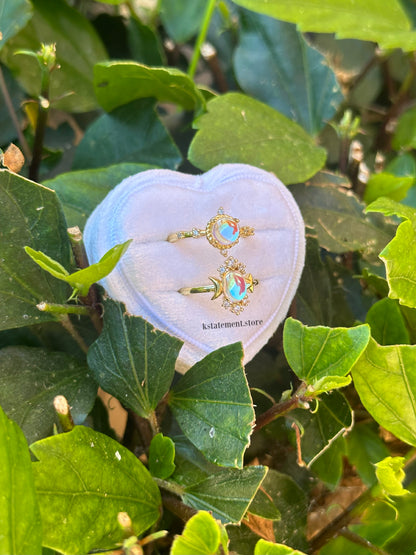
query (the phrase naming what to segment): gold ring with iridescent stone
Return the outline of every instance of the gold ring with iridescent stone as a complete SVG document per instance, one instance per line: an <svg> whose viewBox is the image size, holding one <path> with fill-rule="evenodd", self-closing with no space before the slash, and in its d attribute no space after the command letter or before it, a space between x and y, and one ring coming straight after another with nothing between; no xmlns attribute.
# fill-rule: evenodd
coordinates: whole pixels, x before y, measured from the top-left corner
<svg viewBox="0 0 416 555"><path fill-rule="evenodd" d="M173 243L181 239L188 238L197 238L205 236L211 245L219 249L224 256L228 256L228 249L236 245L241 237L248 237L254 235L254 230L252 227L239 225L239 219L230 216L225 213L223 208L219 208L216 216L210 219L205 229L194 228L189 231L181 231L169 234L166 240Z"/></svg>
<svg viewBox="0 0 416 555"><path fill-rule="evenodd" d="M181 288L178 292L184 295L213 292L212 301L222 295L224 296L222 306L237 315L242 312L249 302L248 292L253 293L254 287L259 284L258 280L253 278L251 274L246 273L245 265L232 257L229 257L222 266L218 267L219 278L213 277L209 277L212 283L208 285Z"/></svg>

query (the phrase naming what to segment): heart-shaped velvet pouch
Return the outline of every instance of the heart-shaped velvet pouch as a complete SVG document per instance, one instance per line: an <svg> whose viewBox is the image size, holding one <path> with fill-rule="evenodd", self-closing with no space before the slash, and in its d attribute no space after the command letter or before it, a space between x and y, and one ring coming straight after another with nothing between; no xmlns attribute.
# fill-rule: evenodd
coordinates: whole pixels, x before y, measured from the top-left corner
<svg viewBox="0 0 416 555"><path fill-rule="evenodd" d="M157 328L182 339L184 344L179 356L177 369L182 372L212 351L224 345L239 341L243 343L247 363L268 340L285 316L297 288L303 267L305 250L304 225L299 209L288 189L273 174L245 164L222 164L199 176L167 170L150 170L128 177L112 190L93 212L87 222L84 233L85 246L90 263L95 263L114 245L134 239L116 267L101 283L110 297L124 303L129 313L143 317ZM232 233L240 233L239 239L229 248L226 256L208 240L207 235L178 239L176 232L206 229L207 223L217 215L220 208L230 217L213 223L209 229L218 240L231 241ZM233 286L244 298L241 303L232 303ZM192 293L189 289L207 286L211 292ZM254 235L243 232L246 226L254 228ZM224 278L229 276L228 289Z"/></svg>

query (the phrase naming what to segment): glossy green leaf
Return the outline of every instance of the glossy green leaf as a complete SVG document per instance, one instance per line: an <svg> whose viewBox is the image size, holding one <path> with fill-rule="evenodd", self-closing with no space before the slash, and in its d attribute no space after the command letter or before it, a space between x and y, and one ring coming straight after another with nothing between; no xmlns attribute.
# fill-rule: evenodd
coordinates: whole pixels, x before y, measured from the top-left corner
<svg viewBox="0 0 416 555"><path fill-rule="evenodd" d="M411 342L404 318L404 317L396 300L385 298L376 302L370 309L367 314L366 323L370 325L372 337L381 345L408 344Z"/></svg>
<svg viewBox="0 0 416 555"><path fill-rule="evenodd" d="M310 227L315 230L320 246L334 253L340 253L357 250L362 251L365 257L376 257L380 251L393 236L393 229L385 223L384 219L366 216L363 210L364 206L360 202L357 196L350 190L337 186L335 182L328 181L325 176L320 173L308 184L301 183L292 185L290 189L301 210L306 226Z"/></svg>
<svg viewBox="0 0 416 555"><path fill-rule="evenodd" d="M184 43L197 34L202 21L207 3L207 0L193 0L190 2L187 0L176 0L173 2L170 0L161 0L160 5L160 10L161 20L168 34L175 42Z"/></svg>
<svg viewBox="0 0 416 555"><path fill-rule="evenodd" d="M163 434L159 433L153 437L149 449L149 470L152 475L161 479L166 479L173 474L175 467L174 461L175 457L175 446L172 440L168 437L163 436Z"/></svg>
<svg viewBox="0 0 416 555"><path fill-rule="evenodd" d="M112 113L102 115L90 125L77 148L75 155L73 169L80 169L96 168L119 163L126 162L149 164L171 169L175 169L181 160L181 156L176 146L173 142L168 132L159 119L154 109L154 99L139 99L115 109ZM101 148L96 148L98 143Z"/></svg>
<svg viewBox="0 0 416 555"><path fill-rule="evenodd" d="M126 61L124 62L104 62L96 65L94 69L94 82L97 99L101 106L107 111L111 111L120 106L140 98L152 97L162 102L170 102L179 105L187 110L193 110L205 105L204 98L190 77L177 68L151 67L134 62Z"/></svg>
<svg viewBox="0 0 416 555"><path fill-rule="evenodd" d="M397 125L392 140L392 145L394 149L399 150L402 148L408 149L412 149L416 148L416 108L413 107L403 112L398 119Z"/></svg>
<svg viewBox="0 0 416 555"><path fill-rule="evenodd" d="M57 63L61 66L51 74L50 97L54 102L54 107L65 110L76 112L81 112L94 109L97 105L94 93L92 72L94 64L107 58L105 50L92 25L79 11L68 6L65 0L33 0L34 15L27 26L8 42L1 55L1 59L13 72L26 91L33 96L38 96L41 90L40 67L31 57L22 55L15 55L16 50L39 50L41 42L47 44L56 43L57 53Z"/></svg>
<svg viewBox="0 0 416 555"><path fill-rule="evenodd" d="M2 49L3 45L21 29L25 26L32 16L33 10L31 3L27 0L13 0L12 2L9 0L0 0L0 27L1 31L0 36L0 50Z"/></svg>
<svg viewBox="0 0 416 555"><path fill-rule="evenodd" d="M240 40L234 56L234 70L238 81L245 93L271 106L287 117L295 121L311 134L317 134L334 115L343 97L333 71L327 64L324 55L309 45L294 25L245 10L240 19Z"/></svg>
<svg viewBox="0 0 416 555"><path fill-rule="evenodd" d="M261 539L257 543L255 547L254 555L305 555L304 553L293 549L287 545L274 543Z"/></svg>
<svg viewBox="0 0 416 555"><path fill-rule="evenodd" d="M64 213L69 227L74 226L79 226L82 230L88 217L95 208L105 197L108 193L113 188L125 178L129 176L156 167L146 164L122 163L102 168L74 171L60 174L54 178L49 180L45 180L43 184L51 189L55 190L62 204Z"/></svg>
<svg viewBox="0 0 416 555"><path fill-rule="evenodd" d="M123 305L109 299L104 302L104 327L100 336L91 346L88 353L88 363L96 380L104 390L118 398L126 407L130 408L143 417L148 417L171 385L175 369L175 363L182 344L180 340L154 329L149 323L139 317L129 315Z"/></svg>
<svg viewBox="0 0 416 555"><path fill-rule="evenodd" d="M66 282L72 286L76 292L85 297L88 293L90 286L111 273L127 249L133 239L130 239L124 243L115 246L105 253L98 262L76 272L69 274L63 266L58 262L49 257L40 251L36 251L29 247L25 247L25 251L32 259L36 264L56 278Z"/></svg>
<svg viewBox="0 0 416 555"><path fill-rule="evenodd" d="M219 349L209 354L202 360L198 362L183 376L170 393L169 405L183 432L188 438L205 456L209 460L219 465L242 468L244 452L248 445L254 419L254 411L247 381L242 364L243 351L240 342Z"/></svg>
<svg viewBox="0 0 416 555"><path fill-rule="evenodd" d="M220 551L221 541L221 531L220 526L210 513L204 511L200 511L188 520L182 534L174 539L169 555L218 555L224 551Z"/></svg>
<svg viewBox="0 0 416 555"><path fill-rule="evenodd" d="M409 490L405 489L402 484L405 477L405 472L403 468L405 461L404 457L393 457L389 456L376 464L376 476L384 492L388 496L401 496L410 493Z"/></svg>
<svg viewBox="0 0 416 555"><path fill-rule="evenodd" d="M29 325L55 319L49 314L39 312L35 305L42 301L61 303L70 295L68 286L56 280L35 265L25 252L23 247L29 245L35 249L40 249L53 258L61 261L64 266L70 266L70 247L66 229L66 224L56 195L53 191L5 170L0 170L0 329L7 329Z"/></svg>
<svg viewBox="0 0 416 555"><path fill-rule="evenodd" d="M399 438L412 445L416 445L416 346L401 345L387 346L380 346L372 338L365 351L352 370L352 374L355 387L364 406L376 421Z"/></svg>
<svg viewBox="0 0 416 555"><path fill-rule="evenodd" d="M385 262L387 279L390 288L389 297L393 299L398 299L400 303L412 308L416 308L416 211L412 208L394 201L385 197L381 197L367 207L367 211L378 211L388 215L396 215L407 219L402 222L397 229L395 238L380 252L380 258Z"/></svg>
<svg viewBox="0 0 416 555"><path fill-rule="evenodd" d="M414 177L410 176L403 176L399 177L387 172L384 172L372 175L367 183L364 195L364 201L369 204L381 196L388 197L394 200L399 201L403 199L414 182Z"/></svg>
<svg viewBox="0 0 416 555"><path fill-rule="evenodd" d="M298 409L290 413L290 422L294 421L300 423L303 430L303 434L301 438L301 450L302 458L309 467L334 443L336 439L350 429L353 423L351 407L342 393L335 391L328 395L323 395L320 399L317 413L313 414L309 411Z"/></svg>
<svg viewBox="0 0 416 555"><path fill-rule="evenodd" d="M0 553L7 555L20 555L27 552L33 555L42 555L42 525L38 503L35 490L28 445L22 432L16 423L8 419L0 406L0 494L0 521L1 525L0 540Z"/></svg>
<svg viewBox="0 0 416 555"><path fill-rule="evenodd" d="M92 408L97 394L97 385L93 379L86 364L63 352L55 352L40 348L21 346L9 346L0 350L0 402L8 416L18 423L22 429L29 443L53 434L53 425L58 422L54 411L53 400L56 395L65 395L71 407L71 413L76 423L82 423Z"/></svg>
<svg viewBox="0 0 416 555"><path fill-rule="evenodd" d="M223 469L220 473L211 475L199 482L186 487L182 496L184 503L198 510L207 510L211 512L213 516L224 524L240 522L247 510L250 504L267 473L267 467L261 466L249 466L240 470L231 468Z"/></svg>
<svg viewBox="0 0 416 555"><path fill-rule="evenodd" d="M378 42L382 48L402 47L408 50L413 50L416 43L416 34L411 31L411 24L398 0L391 0L382 6L378 0L313 0L306 3L302 0L232 0L237 4L257 12L265 14L286 21L296 23L301 31L329 33L335 32L338 38L350 38Z"/></svg>
<svg viewBox="0 0 416 555"><path fill-rule="evenodd" d="M369 422L364 422L356 423L353 428L346 437L346 443L348 459L356 469L361 479L367 487L371 487L376 483L375 468L374 464L389 455L389 450L380 437L376 423L373 421Z"/></svg>
<svg viewBox="0 0 416 555"><path fill-rule="evenodd" d="M289 364L297 376L313 388L322 378L333 377L342 377L346 376L365 349L369 341L370 335L370 329L368 325L363 325L351 328L331 328L322 326L310 327L305 326L300 322L289 317L285 323L283 337L284 351Z"/></svg>
<svg viewBox="0 0 416 555"><path fill-rule="evenodd" d="M117 513L126 511L132 520L132 526L138 536L159 520L161 500L159 490L147 470L135 455L114 440L91 429L76 425L73 431L41 440L31 445L31 449L39 462L34 463L35 485L38 494L44 530L43 544L66 555L83 555L93 549L101 550L112 549L123 539L123 531L117 523Z"/></svg>
<svg viewBox="0 0 416 555"><path fill-rule="evenodd" d="M270 107L254 99L239 93L229 93L211 100L207 105L207 113L199 117L193 124L198 130L190 146L188 154L190 161L199 168L205 171L220 163L247 163L275 173L286 184L303 181L317 172L325 163L325 151L316 145L311 138L301 127Z"/></svg>
<svg viewBox="0 0 416 555"><path fill-rule="evenodd" d="M322 255L318 242L314 237L307 237L305 264L299 286L296 293L296 300L297 316L299 320L308 325L349 326L354 325L354 318L346 299L346 287L341 270L345 270L330 257Z"/></svg>

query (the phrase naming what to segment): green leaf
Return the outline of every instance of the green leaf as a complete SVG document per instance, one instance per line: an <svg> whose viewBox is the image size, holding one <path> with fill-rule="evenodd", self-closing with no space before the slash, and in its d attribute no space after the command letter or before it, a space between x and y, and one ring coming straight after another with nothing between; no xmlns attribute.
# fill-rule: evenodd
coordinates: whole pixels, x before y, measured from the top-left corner
<svg viewBox="0 0 416 555"><path fill-rule="evenodd" d="M102 115L90 125L77 148L74 160L74 169L98 168L103 166L125 162L143 163L173 169L180 163L181 157L168 132L159 119L154 109L154 99L139 99L115 109L112 113Z"/></svg>
<svg viewBox="0 0 416 555"><path fill-rule="evenodd" d="M169 389L174 375L176 358L182 345L182 341L157 330L142 318L129 315L123 305L109 299L104 302L104 326L101 335L91 346L88 353L88 363L97 381L104 390L118 398L126 407L130 408L143 417L149 417L163 396Z"/></svg>
<svg viewBox="0 0 416 555"><path fill-rule="evenodd" d="M55 318L49 314L39 312L35 305L42 301L60 303L64 302L69 292L67 285L55 280L39 268L37 268L26 254L23 247L28 244L33 248L41 248L47 255L60 260L65 267L70 265L70 247L66 229L66 224L56 195L53 191L5 170L0 170L0 329L9 329L44 322Z"/></svg>
<svg viewBox="0 0 416 555"><path fill-rule="evenodd" d="M312 471L321 482L331 491L335 490L339 485L344 472L344 458L346 453L345 438L341 435L336 438L330 445L328 449L323 451L310 467Z"/></svg>
<svg viewBox="0 0 416 555"><path fill-rule="evenodd" d="M41 43L49 44L56 43L57 55L57 62L61 67L52 72L50 84L50 97L55 108L75 112L82 112L96 108L97 104L94 94L92 72L94 64L107 58L105 50L92 25L79 11L68 6L65 0L33 0L34 14L29 24L8 42L1 55L2 62L9 67L27 92L34 97L38 96L41 91L40 67L30 56L14 55L17 50L27 50L38 51Z"/></svg>
<svg viewBox="0 0 416 555"><path fill-rule="evenodd" d="M357 197L352 191L338 186L336 181L329 181L324 173L320 173L308 184L300 183L289 187L301 210L306 226L315 230L320 246L334 253L341 253L358 250L363 252L364 257L376 256L392 237L393 233L391 226L387 226L383 220L372 217L365 216L362 205Z"/></svg>
<svg viewBox="0 0 416 555"><path fill-rule="evenodd" d="M352 373L355 387L364 406L376 421L400 439L409 444L416 446L416 346L401 345L387 346L380 346L371 338L366 350L353 368Z"/></svg>
<svg viewBox="0 0 416 555"><path fill-rule="evenodd" d="M136 456L114 440L91 429L77 425L72 431L38 441L31 446L32 451L39 461L33 465L44 530L43 545L68 555L82 555L92 550L104 550L114 548L123 538L123 532L117 522L117 514L122 511L127 512L132 521L132 526L136 534L140 535L157 521L160 515L161 500L159 491L149 473Z"/></svg>
<svg viewBox="0 0 416 555"><path fill-rule="evenodd" d="M403 148L408 149L412 149L416 148L416 108L414 107L403 112L398 119L397 125L392 140L392 145L395 150L399 150Z"/></svg>
<svg viewBox="0 0 416 555"><path fill-rule="evenodd" d="M62 204L64 213L69 227L74 226L78 226L83 229L88 217L95 208L116 185L120 183L123 179L132 175L156 167L147 164L123 163L102 168L74 171L60 174L54 178L49 180L45 180L43 184L51 189L55 190Z"/></svg>
<svg viewBox="0 0 416 555"><path fill-rule="evenodd" d="M173 474L175 467L174 461L175 457L175 446L172 440L168 437L163 436L163 434L159 433L153 437L149 449L149 470L152 475L161 479L166 479Z"/></svg>
<svg viewBox="0 0 416 555"><path fill-rule="evenodd" d="M161 0L160 5L160 14L162 23L170 37L176 42L180 43L184 43L196 35L200 28L203 18L206 6L206 0L193 0L190 2L187 0L176 0L173 2L170 0Z"/></svg>
<svg viewBox="0 0 416 555"><path fill-rule="evenodd" d="M14 111L17 117L19 124L23 127L24 116L23 115L22 104L25 97L22 90L10 72L6 67L2 67L2 72L5 83L6 89L9 93ZM17 131L9 112L2 90L0 90L0 145L6 145L17 138Z"/></svg>
<svg viewBox="0 0 416 555"><path fill-rule="evenodd" d="M367 211L378 211L388 215L395 215L408 219L401 223L397 229L395 238L381 251L380 257L385 263L387 279L390 288L389 295L390 299L398 299L401 304L414 308L416 308L416 211L412 208L394 201L385 197L381 197L367 207Z"/></svg>
<svg viewBox="0 0 416 555"><path fill-rule="evenodd" d="M31 3L27 0L15 0L11 3L10 0L0 0L0 27L1 31L0 38L0 50L2 49L3 45L21 29L25 26L32 16L33 10Z"/></svg>
<svg viewBox="0 0 416 555"><path fill-rule="evenodd" d="M401 176L399 177L387 172L384 172L372 175L367 183L364 195L364 201L369 204L381 196L388 197L394 200L399 201L403 199L414 182L414 176Z"/></svg>
<svg viewBox="0 0 416 555"><path fill-rule="evenodd" d="M124 62L104 62L96 65L94 69L94 82L97 99L101 106L107 111L111 111L120 106L140 98L153 97L162 102L169 102L180 105L186 110L193 110L204 106L205 102L202 95L190 77L177 68L151 67L134 62L126 61Z"/></svg>
<svg viewBox="0 0 416 555"><path fill-rule="evenodd" d="M334 115L343 97L333 71L328 67L325 57L318 51L309 45L294 25L250 12L244 11L241 17L240 40L234 56L234 70L238 81L245 93L271 106L290 119L295 121L311 134L317 134Z"/></svg>
<svg viewBox="0 0 416 555"><path fill-rule="evenodd" d="M132 239L113 247L103 255L99 262L91 265L86 268L70 274L66 270L60 263L52 259L40 251L35 251L29 247L25 247L25 252L43 269L55 277L70 284L81 296L86 296L92 284L97 282L112 272L118 262L126 251L132 240Z"/></svg>
<svg viewBox="0 0 416 555"><path fill-rule="evenodd" d="M403 468L405 461L404 457L393 457L389 456L376 464L376 476L384 492L388 496L403 496L411 492L403 487L402 483L405 478L405 473Z"/></svg>
<svg viewBox="0 0 416 555"><path fill-rule="evenodd" d="M220 163L247 163L275 173L286 184L305 180L317 172L325 163L325 151L314 144L313 140L301 127L270 107L254 99L239 93L229 93L211 100L207 105L207 113L199 117L193 124L198 130L190 146L188 157L193 164L205 171Z"/></svg>
<svg viewBox="0 0 416 555"><path fill-rule="evenodd" d="M35 490L30 458L28 447L24 436L18 425L8 418L0 406L0 489L1 493L0 500L0 520L1 524L0 543L0 552L7 555L19 555L26 553L37 555L42 555L42 526L39 508Z"/></svg>
<svg viewBox="0 0 416 555"><path fill-rule="evenodd" d="M83 363L65 353L55 352L40 348L21 346L9 346L0 350L0 402L8 416L17 422L21 427L29 443L53 434L53 425L58 422L53 406L53 400L56 395L65 395L71 407L71 413L76 423L82 423L92 408L97 394L97 385L88 372L88 367Z"/></svg>
<svg viewBox="0 0 416 555"><path fill-rule="evenodd" d="M131 54L131 59L137 62L151 66L159 66L166 65L166 63L164 51L160 36L151 27L144 24L137 18L132 17L126 22L127 34L127 39Z"/></svg>
<svg viewBox="0 0 416 555"><path fill-rule="evenodd" d="M374 464L389 455L389 451L381 439L375 421L369 423L363 422L355 424L346 437L346 442L348 459L356 469L361 479L367 487L372 487L376 482L375 468Z"/></svg>
<svg viewBox="0 0 416 555"><path fill-rule="evenodd" d="M404 318L397 301L388 298L384 298L376 302L369 310L366 317L366 323L370 325L372 337L381 345L408 344L410 343L409 333L406 326Z"/></svg>
<svg viewBox="0 0 416 555"><path fill-rule="evenodd" d="M416 41L415 33L411 32L411 24L398 0L391 0L387 3L381 5L378 0L323 0L308 2L301 0L232 0L237 4L249 9L286 21L296 23L301 31L328 33L335 32L338 38L350 38L378 42L382 48L388 49L398 47L408 50L413 50Z"/></svg>
<svg viewBox="0 0 416 555"><path fill-rule="evenodd" d="M303 434L301 438L301 449L302 459L306 462L309 467L334 443L336 439L350 429L353 423L351 407L342 393L335 391L329 395L325 395L320 398L318 412L313 414L309 411L297 409L290 413L289 421L293 420L300 423L303 430Z"/></svg>
<svg viewBox="0 0 416 555"><path fill-rule="evenodd" d="M267 471L267 467L260 467L254 466L246 467L241 470L233 468L224 468L211 463L183 436L174 437L176 452L175 462L177 467L171 479L183 487L182 497L184 502L198 510L207 510L212 511L213 516L224 523L239 522L246 512L259 491L259 487L262 482Z"/></svg>
<svg viewBox="0 0 416 555"><path fill-rule="evenodd" d="M400 217L405 218L416 223L416 210L413 208L405 205L401 203L397 202L392 199L384 197L379 197L379 198L367 206L365 210L367 212L380 212L387 216L396 216Z"/></svg>
<svg viewBox="0 0 416 555"><path fill-rule="evenodd" d="M242 364L243 351L240 342L219 349L209 354L187 371L170 393L169 405L183 432L188 438L204 455L207 459L219 465L242 468L244 452L248 445L254 419L254 411L247 381Z"/></svg>
<svg viewBox="0 0 416 555"><path fill-rule="evenodd" d="M278 544L274 543L261 539L257 543L255 547L254 555L305 555L304 553L287 546L283 544Z"/></svg>
<svg viewBox="0 0 416 555"><path fill-rule="evenodd" d="M220 526L210 513L204 511L200 511L187 522L183 531L182 535L176 537L173 543L170 551L170 555L216 555L220 553L221 537L221 531Z"/></svg>
<svg viewBox="0 0 416 555"><path fill-rule="evenodd" d="M331 328L322 326L310 327L305 326L300 322L289 317L285 323L283 337L284 351L289 364L297 376L307 384L314 388L320 379L330 377L342 377L346 376L365 349L370 339L370 329L368 325L363 325L351 328Z"/></svg>
<svg viewBox="0 0 416 555"><path fill-rule="evenodd" d="M261 466L249 466L240 470L231 468L224 469L219 473L211 475L199 482L186 487L182 497L184 503L198 510L207 510L211 512L213 516L224 524L231 523L239 523L243 517L256 493L267 473L267 467Z"/></svg>
<svg viewBox="0 0 416 555"><path fill-rule="evenodd" d="M249 507L247 512L251 514L255 515L267 520L277 521L281 519L281 515L279 511L273 502L264 490L261 487L257 492Z"/></svg>

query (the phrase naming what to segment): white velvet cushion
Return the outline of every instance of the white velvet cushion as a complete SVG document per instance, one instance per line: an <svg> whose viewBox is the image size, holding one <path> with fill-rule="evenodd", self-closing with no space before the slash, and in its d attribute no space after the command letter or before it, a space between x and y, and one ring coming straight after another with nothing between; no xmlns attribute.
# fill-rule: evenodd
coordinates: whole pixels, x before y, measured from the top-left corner
<svg viewBox="0 0 416 555"><path fill-rule="evenodd" d="M113 246L132 238L133 242L113 272L101 282L109 296L124 303L129 313L142 316L156 327L180 338L185 342L178 360L178 370L183 372L211 351L229 343L243 341L246 363L261 349L284 318L297 288L304 263L304 224L299 210L290 192L274 175L263 170L244 164L222 164L199 176L188 175L168 170L149 170L127 178L111 191L89 218L84 231L84 240L90 263L95 263ZM249 293L250 303L239 316L223 308L221 298L211 301L211 294L205 293L184 296L178 292L179 288L210 284L209 276L218 277L218 269L225 261L219 250L210 245L205 237L183 239L175 243L167 242L167 236L172 232L205 227L209 219L215 216L221 206L228 215L239 219L241 226L252 226L255 230L255 236L240 239L239 243L230 250L229 254L245 264L247 269L259 282L253 293Z"/></svg>

